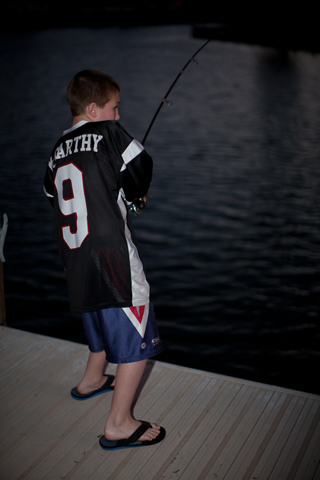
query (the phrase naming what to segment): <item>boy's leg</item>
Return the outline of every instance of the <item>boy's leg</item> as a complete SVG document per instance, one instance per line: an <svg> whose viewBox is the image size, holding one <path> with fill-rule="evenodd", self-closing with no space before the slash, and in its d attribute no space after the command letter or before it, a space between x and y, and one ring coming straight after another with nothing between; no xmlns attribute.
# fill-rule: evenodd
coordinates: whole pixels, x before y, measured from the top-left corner
<svg viewBox="0 0 320 480"><path fill-rule="evenodd" d="M142 424L136 420L132 416L131 410L135 394L141 380L147 361L147 359L139 362L119 364L117 368L116 383L112 400L111 409L106 424L104 433L107 440L116 440L129 438L134 431ZM152 423L152 428L148 429L139 440L146 441L156 438L160 431L160 427Z"/></svg>
<svg viewBox="0 0 320 480"><path fill-rule="evenodd" d="M106 377L103 375L106 367L106 358L105 351L96 353L90 352L84 376L80 382L77 387L78 392L82 394L86 394L92 391L100 388L106 381Z"/></svg>

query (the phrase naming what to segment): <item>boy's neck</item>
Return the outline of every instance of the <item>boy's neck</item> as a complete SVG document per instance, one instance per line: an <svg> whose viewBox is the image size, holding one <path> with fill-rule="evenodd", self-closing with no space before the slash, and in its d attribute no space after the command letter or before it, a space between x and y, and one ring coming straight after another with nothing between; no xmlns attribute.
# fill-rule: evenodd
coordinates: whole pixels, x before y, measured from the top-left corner
<svg viewBox="0 0 320 480"><path fill-rule="evenodd" d="M88 122L93 120L84 115L78 115L80 116L73 117L72 127L73 126L74 126L80 122L84 122L82 121Z"/></svg>

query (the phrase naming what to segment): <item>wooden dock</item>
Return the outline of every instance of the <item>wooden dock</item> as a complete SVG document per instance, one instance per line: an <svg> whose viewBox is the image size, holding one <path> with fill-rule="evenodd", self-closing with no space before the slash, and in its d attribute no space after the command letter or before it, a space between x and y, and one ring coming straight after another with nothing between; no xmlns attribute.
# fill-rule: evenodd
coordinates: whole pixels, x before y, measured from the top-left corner
<svg viewBox="0 0 320 480"><path fill-rule="evenodd" d="M135 417L156 422L166 428L167 436L163 443L150 447L106 452L99 447L98 438L102 433L112 394L108 393L80 402L72 399L69 392L82 375L88 354L87 346L1 326L0 331L0 436L1 440L0 459L0 480L7 480L174 480L178 479L187 480L320 480L320 396L313 395L158 362L149 362L135 411ZM312 372L318 382L317 372ZM115 372L114 365L108 371Z"/></svg>

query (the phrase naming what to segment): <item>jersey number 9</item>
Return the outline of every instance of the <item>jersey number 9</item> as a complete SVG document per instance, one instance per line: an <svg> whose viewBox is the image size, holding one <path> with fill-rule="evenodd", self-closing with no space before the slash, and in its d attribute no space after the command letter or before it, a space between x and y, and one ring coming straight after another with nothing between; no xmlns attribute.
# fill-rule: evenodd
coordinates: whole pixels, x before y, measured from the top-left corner
<svg viewBox="0 0 320 480"><path fill-rule="evenodd" d="M89 233L87 207L84 188L83 173L79 168L72 163L59 167L56 173L54 183L57 190L59 207L61 212L64 216L73 216L68 225L62 227L62 235L65 242L70 249L75 249L80 248L83 242Z"/></svg>

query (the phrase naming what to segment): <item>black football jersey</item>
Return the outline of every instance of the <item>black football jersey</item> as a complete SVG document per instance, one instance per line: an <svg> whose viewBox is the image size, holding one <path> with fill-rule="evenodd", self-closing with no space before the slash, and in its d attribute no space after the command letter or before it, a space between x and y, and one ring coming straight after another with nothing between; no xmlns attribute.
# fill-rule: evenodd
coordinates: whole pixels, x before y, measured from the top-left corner
<svg viewBox="0 0 320 480"><path fill-rule="evenodd" d="M128 204L148 192L152 176L152 159L140 143L133 139L117 121L104 121L100 122L81 122L65 132L54 147L47 168L44 183L44 191L54 207L55 226L59 250L66 272L71 311L86 312L112 307L123 307L143 305L149 301L149 287L137 248L133 230L128 218Z"/></svg>

